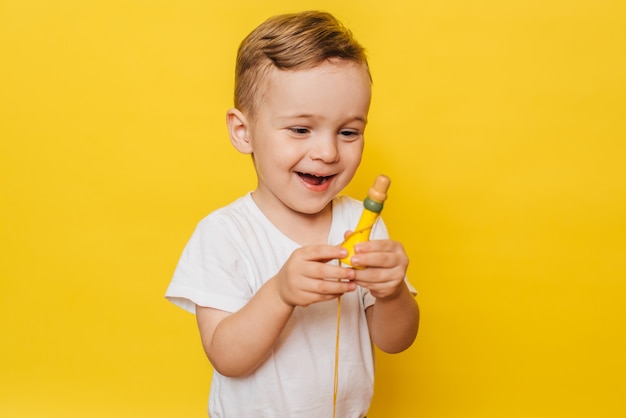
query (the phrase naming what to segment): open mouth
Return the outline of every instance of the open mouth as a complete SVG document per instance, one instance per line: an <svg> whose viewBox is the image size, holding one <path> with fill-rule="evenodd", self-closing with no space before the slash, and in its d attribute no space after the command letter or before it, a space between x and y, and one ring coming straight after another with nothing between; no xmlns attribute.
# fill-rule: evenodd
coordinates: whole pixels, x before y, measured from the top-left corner
<svg viewBox="0 0 626 418"><path fill-rule="evenodd" d="M322 185L327 182L334 177L334 175L328 176L318 176L311 174L299 172L297 172L298 176L307 184L314 186L318 186Z"/></svg>

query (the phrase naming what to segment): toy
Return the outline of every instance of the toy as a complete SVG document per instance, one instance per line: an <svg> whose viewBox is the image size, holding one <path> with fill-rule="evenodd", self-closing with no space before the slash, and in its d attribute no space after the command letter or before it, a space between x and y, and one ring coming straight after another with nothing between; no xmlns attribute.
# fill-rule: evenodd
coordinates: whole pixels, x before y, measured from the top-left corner
<svg viewBox="0 0 626 418"><path fill-rule="evenodd" d="M387 191L390 185L390 179L383 175L379 175L375 180L374 185L369 189L367 197L363 201L364 208L354 232L349 235L341 246L347 249L349 253L346 257L339 260L344 266L362 270L364 267L357 266L355 267L351 265L350 260L354 253L354 246L359 243L369 240L370 234L374 224L383 208L383 204L387 197ZM341 315L341 298L339 296L337 308L337 326L335 346L334 388L333 399L333 407L332 418L336 418L336 412L338 389L338 372L340 331Z"/></svg>
<svg viewBox="0 0 626 418"><path fill-rule="evenodd" d="M383 208L384 203L387 197L387 191L390 185L390 180L387 176L379 175L376 179L373 186L369 189L367 197L363 201L364 208L359 221L354 232L347 237L341 246L347 249L350 253L344 258L340 259L340 262L349 267L360 269L364 267L353 267L349 261L354 254L354 245L368 240L373 226Z"/></svg>

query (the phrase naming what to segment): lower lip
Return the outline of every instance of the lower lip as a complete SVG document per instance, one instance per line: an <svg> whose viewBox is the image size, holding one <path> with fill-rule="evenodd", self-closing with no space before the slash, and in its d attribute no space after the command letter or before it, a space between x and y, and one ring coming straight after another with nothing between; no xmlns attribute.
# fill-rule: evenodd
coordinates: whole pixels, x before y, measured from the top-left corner
<svg viewBox="0 0 626 418"><path fill-rule="evenodd" d="M330 186L333 180L334 180L334 176L328 178L322 183L318 185L312 184L306 182L299 176L298 176L302 184L308 189L315 192L323 192L327 190Z"/></svg>

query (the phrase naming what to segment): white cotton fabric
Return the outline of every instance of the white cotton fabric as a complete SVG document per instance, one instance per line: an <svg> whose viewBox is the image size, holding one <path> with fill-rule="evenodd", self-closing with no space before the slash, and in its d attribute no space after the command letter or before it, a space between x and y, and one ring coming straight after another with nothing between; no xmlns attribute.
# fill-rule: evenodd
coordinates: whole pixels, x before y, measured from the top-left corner
<svg viewBox="0 0 626 418"><path fill-rule="evenodd" d="M281 417L302 418L332 417L337 301L333 300L305 307L297 307L266 361L248 377L228 378L214 371L209 400L209 414L212 418ZM287 237L270 222L256 205L249 193L229 205L213 212L200 222L184 250L166 293L166 299L194 314L196 305L210 307L229 312L235 312L245 305L267 280L277 273L291 254L299 245ZM336 416L341 418L364 417L369 407L373 392L374 368L373 353L364 310L376 302L367 289L358 287L356 291L345 294L341 299L341 319L338 399ZM332 221L328 243L334 245L342 243L345 230L354 229L362 211L362 203L348 197L336 197L332 205ZM385 239L389 234L380 218L372 230L371 239Z"/></svg>

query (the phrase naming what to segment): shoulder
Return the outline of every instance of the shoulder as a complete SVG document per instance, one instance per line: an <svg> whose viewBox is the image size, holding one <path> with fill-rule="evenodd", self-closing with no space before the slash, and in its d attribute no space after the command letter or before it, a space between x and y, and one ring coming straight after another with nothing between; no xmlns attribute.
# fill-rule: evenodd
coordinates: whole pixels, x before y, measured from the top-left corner
<svg viewBox="0 0 626 418"><path fill-rule="evenodd" d="M213 247L234 247L241 251L255 251L260 247L271 245L273 247L284 244L285 238L256 205L250 193L249 193L224 207L217 209L208 215L199 222L194 233L198 241ZM222 250L218 248L218 252Z"/></svg>
<svg viewBox="0 0 626 418"><path fill-rule="evenodd" d="M197 226L197 229L202 230L218 228L216 229L234 227L240 224L252 223L256 216L254 216L254 205L249 193L246 195L234 201L226 206L217 209L210 213L202 219L200 221Z"/></svg>
<svg viewBox="0 0 626 418"><path fill-rule="evenodd" d="M250 214L249 203L249 195L245 195L229 204L215 210L207 215L198 222L187 244L188 247L201 249L203 252L210 248L221 251L229 247L237 246L241 239L249 230L254 228L255 222Z"/></svg>

